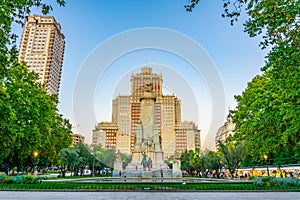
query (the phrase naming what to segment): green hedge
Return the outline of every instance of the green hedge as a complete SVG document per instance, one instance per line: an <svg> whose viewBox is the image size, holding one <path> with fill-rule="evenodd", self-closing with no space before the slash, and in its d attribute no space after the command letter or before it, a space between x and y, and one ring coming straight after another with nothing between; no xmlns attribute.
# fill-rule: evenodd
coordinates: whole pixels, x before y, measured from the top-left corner
<svg viewBox="0 0 300 200"><path fill-rule="evenodd" d="M271 177L261 177L255 178L253 179L253 183L257 186L262 186L260 187L267 186L271 187L278 186L291 186L300 187L300 179L283 178L279 178L273 177L269 176Z"/></svg>
<svg viewBox="0 0 300 200"><path fill-rule="evenodd" d="M219 184L215 183L211 184L197 183L189 183L185 184L177 183L118 183L86 183L64 182L44 182L41 184L0 184L0 190L51 190L74 191L143 191L155 190L158 191L199 191L203 190L216 191L243 191L266 190L293 190L300 191L300 186L258 186L254 184L243 184L245 183L237 184Z"/></svg>

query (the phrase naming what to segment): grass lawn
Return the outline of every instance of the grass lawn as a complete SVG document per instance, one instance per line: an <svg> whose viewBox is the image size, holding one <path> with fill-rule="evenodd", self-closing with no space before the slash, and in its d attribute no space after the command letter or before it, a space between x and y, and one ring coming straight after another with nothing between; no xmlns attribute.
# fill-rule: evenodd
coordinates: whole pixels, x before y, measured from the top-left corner
<svg viewBox="0 0 300 200"><path fill-rule="evenodd" d="M86 183L64 182L44 182L40 184L0 184L0 190L43 190L47 191L51 190L64 191L143 191L147 190L158 191L218 191L269 191L267 190L276 191L300 191L300 187L292 186L257 186L251 183L193 183L181 184L183 183Z"/></svg>

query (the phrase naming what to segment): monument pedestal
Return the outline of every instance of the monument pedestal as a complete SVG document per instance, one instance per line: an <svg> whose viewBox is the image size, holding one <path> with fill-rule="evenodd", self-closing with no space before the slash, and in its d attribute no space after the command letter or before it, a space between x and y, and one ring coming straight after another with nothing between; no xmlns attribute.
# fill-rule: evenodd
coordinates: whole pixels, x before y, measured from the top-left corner
<svg viewBox="0 0 300 200"><path fill-rule="evenodd" d="M151 151L147 153L147 158L151 158L152 162L152 166L150 170L157 170L164 169L168 169L168 168L167 164L163 161L163 152L161 151L155 152ZM142 161L143 157L142 153L138 152L134 152L132 156L132 161L127 165L126 170L143 170ZM148 168L147 169L148 171Z"/></svg>
<svg viewBox="0 0 300 200"><path fill-rule="evenodd" d="M124 171L123 169L122 175L123 177L138 178L172 178L172 171L171 169L155 170L149 170L151 171L145 170L147 171L141 170L129 170L125 169Z"/></svg>
<svg viewBox="0 0 300 200"><path fill-rule="evenodd" d="M114 169L112 175L114 177L120 177L120 172L122 172L122 168L123 162L122 160L115 160L114 163Z"/></svg>
<svg viewBox="0 0 300 200"><path fill-rule="evenodd" d="M181 165L181 164L180 160L177 160L173 162L172 167L172 177L177 178L182 178Z"/></svg>
<svg viewBox="0 0 300 200"><path fill-rule="evenodd" d="M163 177L172 177L172 172L167 165L163 160L163 152L161 151L153 152L155 151L149 151L147 154L147 158L151 158L152 162L152 166L151 168L147 167L144 170L142 163L143 158L143 154L139 152L134 152L132 156L132 161L127 166L125 170L123 170L123 176L130 177L151 178L157 178L161 177L161 171L163 171Z"/></svg>

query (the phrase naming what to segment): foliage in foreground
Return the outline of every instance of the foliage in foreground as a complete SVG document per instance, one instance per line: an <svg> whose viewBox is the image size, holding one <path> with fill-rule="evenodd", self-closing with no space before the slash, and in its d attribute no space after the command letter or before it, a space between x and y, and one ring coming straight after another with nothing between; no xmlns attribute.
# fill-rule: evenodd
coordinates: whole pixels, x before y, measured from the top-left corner
<svg viewBox="0 0 300 200"><path fill-rule="evenodd" d="M246 151L246 143L234 144L229 142L225 144L219 142L219 148L218 150L222 156L223 160L222 159L225 168L230 172L231 178L235 177L234 176L235 171L239 168L241 162L245 155Z"/></svg>
<svg viewBox="0 0 300 200"><path fill-rule="evenodd" d="M92 171L94 168L96 174L97 171L99 176L102 169L107 168L113 169L113 164L116 158L116 153L112 150L102 148L101 145L94 145L92 149L86 144L78 143L73 147L69 148L65 148L60 151L59 155L61 159L61 165L62 171L64 174L64 169L68 169L74 176L83 175L84 171L87 167ZM126 162L130 161L130 157L122 153L122 157Z"/></svg>
<svg viewBox="0 0 300 200"><path fill-rule="evenodd" d="M250 141L247 147L248 155L244 166L248 166L262 164L264 161L263 155L268 154L268 163L278 165L296 163L300 163L300 122L299 118L300 114L300 52L299 48L300 40L300 26L299 22L300 4L300 0L223 0L224 13L221 15L230 19L232 25L240 16L243 9L247 12L248 18L244 25L244 31L251 37L261 36L262 40L259 46L263 49L269 47L270 51L266 57L266 64L262 68L263 75L255 76L242 94L234 97L238 104L237 108L234 112L234 122L236 123L234 140L239 142L243 141ZM192 11L201 0L190 0L188 5L185 6L187 11Z"/></svg>
<svg viewBox="0 0 300 200"><path fill-rule="evenodd" d="M22 175L12 176L8 176L4 174L0 174L0 185L1 183L4 184L38 184L42 182L42 180L48 179L47 178L46 176L34 176L30 174L28 175Z"/></svg>
<svg viewBox="0 0 300 200"><path fill-rule="evenodd" d="M258 186L289 186L293 186L300 187L300 179L283 178L269 177L258 177L253 179L253 183Z"/></svg>

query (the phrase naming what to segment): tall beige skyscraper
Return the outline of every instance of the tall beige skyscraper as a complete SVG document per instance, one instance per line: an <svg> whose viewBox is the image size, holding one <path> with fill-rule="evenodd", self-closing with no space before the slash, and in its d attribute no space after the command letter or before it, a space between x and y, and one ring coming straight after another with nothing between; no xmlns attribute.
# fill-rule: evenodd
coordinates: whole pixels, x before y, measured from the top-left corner
<svg viewBox="0 0 300 200"><path fill-rule="evenodd" d="M100 144L114 150L120 150L121 152L129 154L133 152L135 143L138 125L142 122L141 116L142 114L142 99L143 101L145 91L150 91L155 100L153 106L154 121L155 125L159 130L159 134L161 141L162 149L165 159L175 153L175 151L180 152L187 149L188 150L200 148L200 132L197 127L193 122L181 122L181 100L174 95L164 95L162 92L162 82L163 84L162 74L151 73L153 68L145 67L141 69L141 73L133 74L131 76L131 95L125 96L119 96L112 101L112 122L100 122L93 131L93 144ZM112 127L118 126L118 130L115 128L113 129L118 131L115 133L116 137L112 138L110 133L113 131L104 126L104 123ZM114 143L117 145L113 146L109 145L109 143Z"/></svg>
<svg viewBox="0 0 300 200"><path fill-rule="evenodd" d="M25 61L28 65L28 69L35 72L39 75L38 82L43 83L48 94L54 94L58 95L64 54L65 41L65 37L61 32L61 28L60 24L56 22L55 18L51 16L27 16L21 41L19 53L19 61Z"/></svg>

